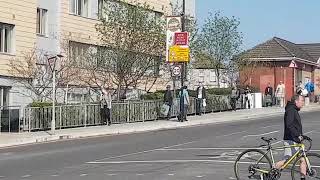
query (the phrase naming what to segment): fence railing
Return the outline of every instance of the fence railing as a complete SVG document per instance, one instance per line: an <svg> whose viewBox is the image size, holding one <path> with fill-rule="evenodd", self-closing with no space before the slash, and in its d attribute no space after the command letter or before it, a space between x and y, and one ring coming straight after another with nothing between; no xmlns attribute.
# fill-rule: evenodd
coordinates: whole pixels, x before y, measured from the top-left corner
<svg viewBox="0 0 320 180"><path fill-rule="evenodd" d="M114 102L112 103L111 116L111 122L114 124L138 122L151 121L161 118L160 109L163 103L160 99L153 101L136 101ZM101 108L100 104L85 104L81 105L66 105L56 106L55 113L56 129L92 126L104 124L101 117ZM29 131L48 130L51 128L52 112L52 107L27 107L23 109L23 114L21 126L21 131ZM207 105L205 109L206 113L212 112L223 111L231 109L229 97L227 96L210 96L207 100ZM175 99L171 112L172 117L178 116L180 107L179 99ZM196 101L194 98L190 98L190 105L188 108L188 115L196 114ZM238 108L242 108L241 97L237 105Z"/></svg>

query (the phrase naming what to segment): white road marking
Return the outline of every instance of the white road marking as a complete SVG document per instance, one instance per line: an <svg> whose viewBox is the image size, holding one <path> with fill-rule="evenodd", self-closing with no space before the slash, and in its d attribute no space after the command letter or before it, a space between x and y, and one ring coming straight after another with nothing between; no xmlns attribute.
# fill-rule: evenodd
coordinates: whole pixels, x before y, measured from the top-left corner
<svg viewBox="0 0 320 180"><path fill-rule="evenodd" d="M277 142L271 144L272 146L280 143L283 142L282 139L281 141L277 141Z"/></svg>
<svg viewBox="0 0 320 180"><path fill-rule="evenodd" d="M240 134L248 131L239 131L241 132L237 132L229 134L218 136L215 137L225 137L233 135Z"/></svg>
<svg viewBox="0 0 320 180"><path fill-rule="evenodd" d="M168 176L174 176L174 174L168 174Z"/></svg>
<svg viewBox="0 0 320 180"><path fill-rule="evenodd" d="M201 162L209 162L226 163L234 163L234 161L230 161L216 160L209 160L211 159L203 160L192 159L188 160L151 160L153 161L145 160L146 161L142 160L124 161L107 161L103 162L101 161L87 162L87 164L122 164L139 163L152 163L150 164L157 163L184 163ZM253 162L251 162L239 162L242 164L249 164Z"/></svg>
<svg viewBox="0 0 320 180"><path fill-rule="evenodd" d="M87 176L89 174L81 174L80 177Z"/></svg>
<svg viewBox="0 0 320 180"><path fill-rule="evenodd" d="M260 128L263 129L274 127L280 126L282 125L280 125L269 125L271 126L267 126Z"/></svg>
<svg viewBox="0 0 320 180"><path fill-rule="evenodd" d="M54 177L58 177L60 175L55 174L50 176Z"/></svg>
<svg viewBox="0 0 320 180"><path fill-rule="evenodd" d="M135 174L138 176L144 176L144 174Z"/></svg>
<svg viewBox="0 0 320 180"><path fill-rule="evenodd" d="M267 135L277 133L280 131L273 131L271 132L263 133L263 134L249 135L243 136L242 138L250 137L254 137Z"/></svg>
<svg viewBox="0 0 320 180"><path fill-rule="evenodd" d="M198 175L200 176L196 176L197 178L201 178L205 176Z"/></svg>
<svg viewBox="0 0 320 180"><path fill-rule="evenodd" d="M216 148L212 147L207 147L209 148L184 148L168 149L159 149L156 151L181 151L196 150L246 150L251 148L236 148L232 147L228 148L223 147L219 148L220 147ZM264 148L254 148L257 149L266 149Z"/></svg>
<svg viewBox="0 0 320 180"><path fill-rule="evenodd" d="M233 180L237 179L233 177L229 177L229 179Z"/></svg>
<svg viewBox="0 0 320 180"><path fill-rule="evenodd" d="M254 148L256 147L248 148L250 147L246 148L239 148L231 147L227 148L223 147L216 148L212 147L209 147L205 148L185 148L169 149L159 149L156 151L180 151L197 150L239 150L256 149L267 149L265 148ZM309 150L312 152L320 152L320 150ZM277 144L282 142L283 141L279 141L274 143L271 145ZM284 151L280 149L278 150L275 151Z"/></svg>
<svg viewBox="0 0 320 180"><path fill-rule="evenodd" d="M309 134L315 132L313 130L305 133L303 134Z"/></svg>
<svg viewBox="0 0 320 180"><path fill-rule="evenodd" d="M96 161L101 161L105 160L118 158L125 157L129 156L134 155L142 154L151 152L156 151L159 149L162 149L175 147L184 145L189 144L196 142L198 141L191 141L189 142L183 143L170 146L166 146L166 147L159 148L148 150L138 152L125 154L117 156L113 156L101 159L95 160Z"/></svg>
<svg viewBox="0 0 320 180"><path fill-rule="evenodd" d="M106 174L109 176L116 176L118 174Z"/></svg>
<svg viewBox="0 0 320 180"><path fill-rule="evenodd" d="M21 176L21 178L27 178L32 176L30 175L23 175L25 176Z"/></svg>

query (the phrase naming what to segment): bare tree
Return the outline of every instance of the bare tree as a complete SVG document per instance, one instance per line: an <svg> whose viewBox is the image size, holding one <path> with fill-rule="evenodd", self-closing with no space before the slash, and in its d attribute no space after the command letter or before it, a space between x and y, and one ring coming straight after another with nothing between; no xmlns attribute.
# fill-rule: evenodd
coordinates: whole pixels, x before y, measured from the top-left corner
<svg viewBox="0 0 320 180"><path fill-rule="evenodd" d="M97 68L102 68L109 73L113 84L115 84L120 98L120 92L121 90L123 96L129 88L136 87L138 86L140 81L146 76L151 75L155 67L160 65L162 60L160 58L164 52L165 46L164 22L163 15L153 11L151 7L146 4L142 4L135 1L131 5L118 0L105 0L104 5L103 12L100 16L100 23L96 24L96 29L99 33L103 48L99 48L97 53L100 57L103 53L103 58ZM155 79L158 76L154 76Z"/></svg>
<svg viewBox="0 0 320 180"><path fill-rule="evenodd" d="M19 91L19 93L23 95L31 98L35 101L40 101L41 103L44 99L48 98L51 92L47 90L52 84L52 75L49 68L42 65L41 62L45 62L45 57L43 53L38 53L35 47L29 52L25 52L21 58L10 61L9 66L9 74L15 77L15 82L26 89L28 91Z"/></svg>
<svg viewBox="0 0 320 180"><path fill-rule="evenodd" d="M9 66L9 74L15 77L15 83L20 86L26 89L26 91L19 91L18 93L30 98L34 101L42 102L46 100L51 99L52 101L51 93L52 95L53 75L52 70L48 62L49 55L35 47L30 50L31 51L24 52L22 56L14 59L10 61ZM77 71L73 70L73 65L69 62L67 58L61 58L57 60L56 67L56 88L71 81L77 73Z"/></svg>

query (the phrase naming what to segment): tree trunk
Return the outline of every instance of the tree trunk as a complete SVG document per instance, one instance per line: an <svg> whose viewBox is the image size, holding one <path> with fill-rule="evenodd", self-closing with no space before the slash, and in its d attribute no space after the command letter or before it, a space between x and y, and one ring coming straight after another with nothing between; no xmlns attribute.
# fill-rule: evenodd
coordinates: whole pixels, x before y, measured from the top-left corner
<svg viewBox="0 0 320 180"><path fill-rule="evenodd" d="M220 70L218 69L216 69L216 73L217 81L218 88L220 88Z"/></svg>

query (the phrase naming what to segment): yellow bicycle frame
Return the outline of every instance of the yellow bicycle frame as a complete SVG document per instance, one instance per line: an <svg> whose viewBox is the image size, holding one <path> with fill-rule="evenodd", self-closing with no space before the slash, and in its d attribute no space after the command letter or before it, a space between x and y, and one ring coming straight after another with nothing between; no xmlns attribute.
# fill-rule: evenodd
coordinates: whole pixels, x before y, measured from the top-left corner
<svg viewBox="0 0 320 180"><path fill-rule="evenodd" d="M273 155L272 150L277 150L284 149L288 148L297 147L299 148L297 152L288 159L282 167L281 165L281 170L282 170L288 167L288 166L294 159L298 157L301 152L305 153L305 145L303 144L292 144L294 145L283 146L269 149L265 154L265 155L261 157L258 161L258 162L261 161L262 158L269 153L270 153L271 158L272 162L272 166L275 167L275 164ZM269 173L269 170L258 169L254 169L257 171L265 174ZM307 166L309 169L310 165L309 159L305 155L304 153L305 160L306 159Z"/></svg>

